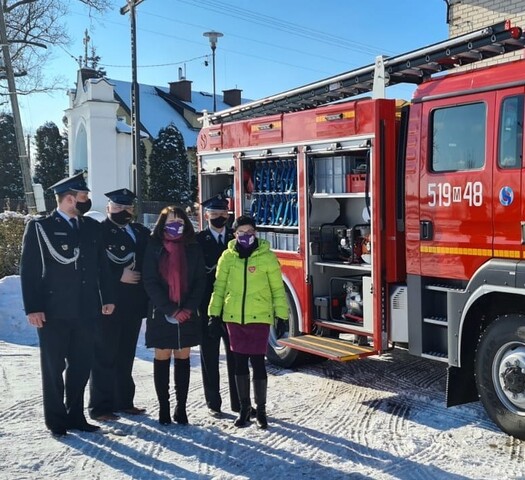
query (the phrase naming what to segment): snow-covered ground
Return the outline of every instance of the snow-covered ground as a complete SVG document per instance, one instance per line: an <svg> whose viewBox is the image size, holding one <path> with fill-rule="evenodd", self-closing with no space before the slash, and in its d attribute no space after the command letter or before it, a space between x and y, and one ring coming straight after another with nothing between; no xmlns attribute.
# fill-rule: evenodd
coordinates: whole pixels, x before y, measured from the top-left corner
<svg viewBox="0 0 525 480"><path fill-rule="evenodd" d="M104 428L104 433L72 432L61 440L52 439L43 425L40 375L37 336L23 315L18 276L0 279L0 479L12 480L25 479L250 479L300 478L306 479L525 479L525 444L499 431L478 403L448 409L444 407L445 365L409 356L405 351L347 363L323 362L294 371L268 366L269 378L268 408L270 426L267 431L258 430L254 425L244 429L233 428L233 414L219 421L208 416L203 398L198 349L192 352L192 374L188 408L190 426L160 426L157 421L157 406L152 377L152 352L144 348L141 335L134 372L137 385L136 405L147 407L148 415L136 418L126 416Z"/></svg>

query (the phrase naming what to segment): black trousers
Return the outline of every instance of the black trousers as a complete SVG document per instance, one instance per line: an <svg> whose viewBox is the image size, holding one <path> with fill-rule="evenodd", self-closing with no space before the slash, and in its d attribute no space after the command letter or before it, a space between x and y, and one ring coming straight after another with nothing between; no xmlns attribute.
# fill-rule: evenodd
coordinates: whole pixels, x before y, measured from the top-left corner
<svg viewBox="0 0 525 480"><path fill-rule="evenodd" d="M36 329L39 337L45 425L52 430L57 430L71 428L82 425L86 420L84 414L84 392L90 373L93 350L93 319L82 319L68 320L47 318L44 327Z"/></svg>
<svg viewBox="0 0 525 480"><path fill-rule="evenodd" d="M138 338L143 319L136 316L116 313L108 317L101 317L96 321L94 355L90 381L90 394L89 409L91 417L95 417L117 411L125 410L134 406L135 386L132 375L133 366Z"/></svg>
<svg viewBox="0 0 525 480"><path fill-rule="evenodd" d="M208 408L219 411L222 405L222 401L220 393L220 381L219 366L220 348L221 338L224 343L224 347L226 354L226 359L231 409L234 411L239 411L239 402L235 380L234 363L233 354L230 349L229 337L226 329L223 323L223 331L220 337L213 338L208 335L206 322L204 322L204 328L200 350L201 364L204 392L206 401Z"/></svg>

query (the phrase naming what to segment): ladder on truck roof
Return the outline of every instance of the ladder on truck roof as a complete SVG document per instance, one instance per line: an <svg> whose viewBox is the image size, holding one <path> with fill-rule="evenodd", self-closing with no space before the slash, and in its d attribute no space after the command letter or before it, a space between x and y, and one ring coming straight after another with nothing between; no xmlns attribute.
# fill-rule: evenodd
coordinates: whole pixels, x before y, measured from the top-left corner
<svg viewBox="0 0 525 480"><path fill-rule="evenodd" d="M499 23L413 51L393 57L385 57L379 56L373 64L278 94L208 115L203 120L205 126L224 122L287 112L304 110L372 91L375 98L384 97L384 87L404 83L420 84L434 74L520 49L525 48L525 38L520 27L511 27L508 20Z"/></svg>

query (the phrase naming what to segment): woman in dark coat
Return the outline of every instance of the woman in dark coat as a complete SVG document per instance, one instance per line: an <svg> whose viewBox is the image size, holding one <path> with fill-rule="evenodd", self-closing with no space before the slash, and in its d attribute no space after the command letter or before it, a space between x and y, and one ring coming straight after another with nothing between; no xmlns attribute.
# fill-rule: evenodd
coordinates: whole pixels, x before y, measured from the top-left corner
<svg viewBox="0 0 525 480"><path fill-rule="evenodd" d="M146 338L146 346L155 348L154 369L154 382L159 404L159 421L162 425L171 423L169 397L170 360L174 358L174 373L176 402L173 418L178 424L187 424L186 403L189 385L190 371L190 348L200 343L202 328L198 308L202 299L206 282L205 264L200 247L195 238L194 229L184 210L179 207L171 206L162 209L145 252L143 271L144 286L152 305L147 319Z"/></svg>

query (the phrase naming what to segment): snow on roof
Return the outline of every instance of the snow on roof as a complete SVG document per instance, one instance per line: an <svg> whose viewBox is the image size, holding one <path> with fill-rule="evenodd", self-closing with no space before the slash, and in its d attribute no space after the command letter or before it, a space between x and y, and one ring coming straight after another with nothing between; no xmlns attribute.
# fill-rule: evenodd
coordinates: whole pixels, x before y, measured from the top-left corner
<svg viewBox="0 0 525 480"><path fill-rule="evenodd" d="M161 129L173 123L183 136L186 148L196 146L197 136L200 128L194 128L186 122L183 116L159 94L157 89L169 95L169 88L140 84L139 89L140 113L140 122L152 137L156 137ZM192 102L186 102L177 99L178 103L185 105L187 109L200 113L204 110L213 111L213 95L206 92L192 91ZM107 80L114 85L114 91L130 112L131 110L131 82L112 79ZM216 102L218 111L232 107L223 102L223 95L217 95ZM247 99L242 99L242 103L246 103Z"/></svg>
<svg viewBox="0 0 525 480"><path fill-rule="evenodd" d="M126 124L125 118L121 117L118 117L116 126L117 132L121 133L132 134L133 130L132 131L132 126L127 123ZM141 131L141 138L148 138L151 136L150 135L142 130Z"/></svg>
<svg viewBox="0 0 525 480"><path fill-rule="evenodd" d="M117 117L117 123L116 127L118 132L121 133L125 133L130 134L132 133L132 129L131 125L127 124L123 118L119 117L118 119Z"/></svg>
<svg viewBox="0 0 525 480"><path fill-rule="evenodd" d="M183 136L186 148L191 147L196 145L198 130L191 127L180 114L175 111L167 102L160 97L156 91L154 86L140 84L139 89L140 113L140 122L152 137L156 137L161 129L173 123ZM129 111L131 111L131 82L109 79L114 86L114 90Z"/></svg>

